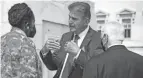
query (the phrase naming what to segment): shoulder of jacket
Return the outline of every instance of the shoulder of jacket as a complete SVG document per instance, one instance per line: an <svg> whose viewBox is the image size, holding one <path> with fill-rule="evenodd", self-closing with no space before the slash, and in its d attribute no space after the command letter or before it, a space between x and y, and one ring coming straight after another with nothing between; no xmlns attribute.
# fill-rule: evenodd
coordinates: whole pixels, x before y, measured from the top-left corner
<svg viewBox="0 0 143 78"><path fill-rule="evenodd" d="M70 35L72 32L67 32L62 35L63 36Z"/></svg>

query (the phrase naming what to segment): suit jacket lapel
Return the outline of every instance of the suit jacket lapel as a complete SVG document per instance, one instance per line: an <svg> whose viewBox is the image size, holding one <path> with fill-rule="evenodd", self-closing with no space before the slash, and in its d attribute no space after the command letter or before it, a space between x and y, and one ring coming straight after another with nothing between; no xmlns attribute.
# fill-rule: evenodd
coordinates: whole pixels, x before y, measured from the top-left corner
<svg viewBox="0 0 143 78"><path fill-rule="evenodd" d="M68 37L67 35L64 41L66 41L64 42L71 41L73 37L73 32L69 32Z"/></svg>
<svg viewBox="0 0 143 78"><path fill-rule="evenodd" d="M80 47L82 50L83 47L87 48L84 46L88 45L88 44L91 40L91 39L93 32L93 31L90 27L82 43ZM71 70L69 76L73 71L73 69L71 69L72 71Z"/></svg>
<svg viewBox="0 0 143 78"><path fill-rule="evenodd" d="M93 31L89 26L89 29L80 47L80 48L84 47L90 42L93 32Z"/></svg>
<svg viewBox="0 0 143 78"><path fill-rule="evenodd" d="M63 40L64 38L63 42L64 40L63 45L62 47L64 47L64 45L67 41L71 41L73 37L73 32L70 32L65 35L67 36L64 36ZM66 55L67 52L63 52L66 50L62 49L63 53L62 51L63 55L62 53L63 60L60 66L60 69L57 73L57 78L60 76L63 65ZM67 63L69 63L69 57L70 57L69 55ZM69 74L67 71L66 73ZM65 75L65 72L63 72L64 73Z"/></svg>

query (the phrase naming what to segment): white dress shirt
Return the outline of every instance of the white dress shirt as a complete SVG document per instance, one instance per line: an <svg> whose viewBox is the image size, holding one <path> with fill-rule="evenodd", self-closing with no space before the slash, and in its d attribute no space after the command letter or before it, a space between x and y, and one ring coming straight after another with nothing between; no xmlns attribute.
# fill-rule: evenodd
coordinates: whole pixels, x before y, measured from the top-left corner
<svg viewBox="0 0 143 78"><path fill-rule="evenodd" d="M89 29L89 25L84 31L79 34L79 38L80 37L78 40L78 46L80 47L87 33ZM75 57L75 59L77 59L81 51L81 48L78 53Z"/></svg>

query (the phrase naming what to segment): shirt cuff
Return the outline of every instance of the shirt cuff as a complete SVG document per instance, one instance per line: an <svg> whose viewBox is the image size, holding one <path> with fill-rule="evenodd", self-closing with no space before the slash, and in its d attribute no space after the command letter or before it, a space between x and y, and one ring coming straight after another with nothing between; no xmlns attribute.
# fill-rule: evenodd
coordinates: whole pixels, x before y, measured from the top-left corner
<svg viewBox="0 0 143 78"><path fill-rule="evenodd" d="M74 58L75 59L77 59L81 51L81 49L80 49L77 54Z"/></svg>

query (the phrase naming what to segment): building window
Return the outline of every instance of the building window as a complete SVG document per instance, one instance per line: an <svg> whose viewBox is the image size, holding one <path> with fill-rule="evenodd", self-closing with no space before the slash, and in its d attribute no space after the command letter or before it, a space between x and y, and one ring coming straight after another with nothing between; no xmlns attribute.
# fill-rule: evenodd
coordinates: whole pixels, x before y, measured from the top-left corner
<svg viewBox="0 0 143 78"><path fill-rule="evenodd" d="M123 24L125 31L124 29L125 33L124 36L126 39L130 39L131 37L131 27L134 22L135 18L135 16L136 12L129 9L124 9L120 11L117 15L118 19L117 20L121 23Z"/></svg>
<svg viewBox="0 0 143 78"><path fill-rule="evenodd" d="M95 17L100 18L106 18L106 15L98 15Z"/></svg>
<svg viewBox="0 0 143 78"><path fill-rule="evenodd" d="M100 24L105 24L105 20L97 20L97 23Z"/></svg>
<svg viewBox="0 0 143 78"><path fill-rule="evenodd" d="M125 31L124 37L127 38L131 38L131 25L130 24L126 24L124 25Z"/></svg>
<svg viewBox="0 0 143 78"><path fill-rule="evenodd" d="M96 14L97 29L99 31L101 31L101 27L105 24L109 15L109 14L102 11L98 11Z"/></svg>
<svg viewBox="0 0 143 78"><path fill-rule="evenodd" d="M125 29L125 36L124 34L125 38L130 38L131 36L130 37L131 33L131 30L129 29Z"/></svg>
<svg viewBox="0 0 143 78"><path fill-rule="evenodd" d="M132 13L128 14L120 14L120 17L132 17Z"/></svg>
<svg viewBox="0 0 143 78"><path fill-rule="evenodd" d="M105 23L105 19L103 20L97 20L98 30L99 32L101 29L101 28Z"/></svg>
<svg viewBox="0 0 143 78"><path fill-rule="evenodd" d="M125 29L125 30L124 33L125 31L124 37L127 38L131 38L131 19L127 18L129 19L122 19L122 23Z"/></svg>

